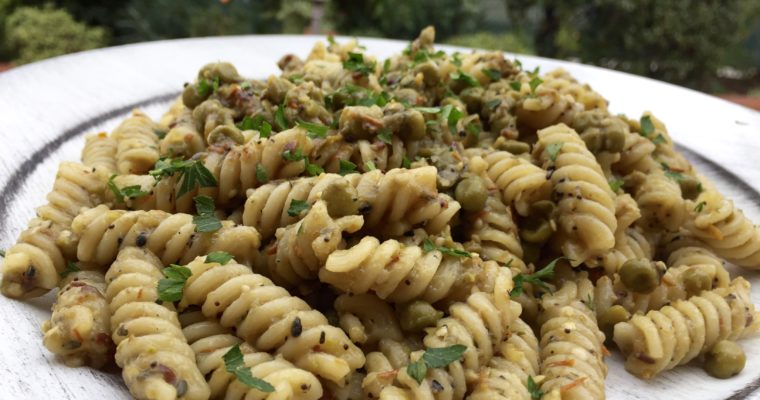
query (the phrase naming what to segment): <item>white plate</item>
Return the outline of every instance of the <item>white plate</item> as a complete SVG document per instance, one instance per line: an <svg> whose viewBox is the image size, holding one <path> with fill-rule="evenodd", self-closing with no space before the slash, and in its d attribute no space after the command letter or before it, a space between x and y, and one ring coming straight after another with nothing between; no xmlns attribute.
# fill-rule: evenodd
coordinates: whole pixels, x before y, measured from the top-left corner
<svg viewBox="0 0 760 400"><path fill-rule="evenodd" d="M192 80L200 67L211 60L232 61L244 76L261 78L278 73L276 61L287 52L305 57L318 37L277 35L175 40L124 46L69 55L14 69L0 76L0 248L8 248L33 215L35 207L44 203L44 197L51 188L58 163L63 160L78 160L83 144L83 134L111 129L134 107L138 106L157 118L186 81ZM637 117L646 109L666 122L672 135L703 174L709 177L755 221L760 219L760 113L690 90L644 78L594 67L535 57L519 56L525 67L531 69L540 64L543 71L562 66L580 80L589 83L611 101L611 110ZM52 294L26 303L0 297L0 399L129 399L118 373L103 373L86 368L70 369L57 362L41 345L40 325L48 317ZM618 355L609 358L610 372L606 383L609 399L725 399L760 398L760 339L749 339L742 343L748 355L747 367L738 377L723 381L711 379L697 367L681 367L647 383L627 374ZM362 38L370 53L385 57L402 50L406 42ZM760 274L744 272L755 287L752 299L760 304Z"/></svg>

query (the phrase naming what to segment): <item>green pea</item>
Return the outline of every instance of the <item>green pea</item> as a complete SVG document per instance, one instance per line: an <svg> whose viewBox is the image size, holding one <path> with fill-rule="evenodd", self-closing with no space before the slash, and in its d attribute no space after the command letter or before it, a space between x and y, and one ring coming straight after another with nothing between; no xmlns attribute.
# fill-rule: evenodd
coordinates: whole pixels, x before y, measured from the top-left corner
<svg viewBox="0 0 760 400"><path fill-rule="evenodd" d="M661 277L659 272L653 262L645 259L631 259L624 263L619 272L621 280L626 287L635 292L640 293L651 293L660 283Z"/></svg>
<svg viewBox="0 0 760 400"><path fill-rule="evenodd" d="M726 340L722 340L713 346L713 347L705 356L705 361L703 367L708 374L716 378L725 379L732 377L740 373L743 369L746 363L746 355L740 346L735 342Z"/></svg>
<svg viewBox="0 0 760 400"><path fill-rule="evenodd" d="M403 330L410 332L415 332L422 331L424 328L435 325L437 321L443 317L443 312L437 310L428 302L418 300L401 306L399 322Z"/></svg>
<svg viewBox="0 0 760 400"><path fill-rule="evenodd" d="M631 315L625 308L619 305L615 305L603 311L598 315L598 325L605 334L606 338L611 338L612 336L614 326L618 323L626 321L630 319Z"/></svg>
<svg viewBox="0 0 760 400"><path fill-rule="evenodd" d="M680 186L683 198L691 200L695 200L701 191L701 183L697 179L693 177L688 175L682 174L683 178L678 182Z"/></svg>
<svg viewBox="0 0 760 400"><path fill-rule="evenodd" d="M459 182L455 190L455 198L462 206L464 210L473 212L482 210L484 208L488 195L488 188L482 179L478 177L472 176L473 177L466 178Z"/></svg>
<svg viewBox="0 0 760 400"><path fill-rule="evenodd" d="M512 154L517 155L531 152L530 151L531 146L527 143L514 140L510 140L500 137L494 142L494 147L500 150L506 151Z"/></svg>
<svg viewBox="0 0 760 400"><path fill-rule="evenodd" d="M460 98L466 106L468 113L472 114L479 113L482 107L484 90L483 88L478 86L465 89L460 94Z"/></svg>
<svg viewBox="0 0 760 400"><path fill-rule="evenodd" d="M239 81L241 78L236 69L230 62L217 62L208 64L201 68L198 77L203 79L212 80L217 78L223 83L233 83Z"/></svg>
<svg viewBox="0 0 760 400"><path fill-rule="evenodd" d="M337 179L326 186L320 197L325 201L329 215L334 218L350 215L357 215L359 211L358 193L355 187L345 179Z"/></svg>
<svg viewBox="0 0 760 400"><path fill-rule="evenodd" d="M697 295L703 291L712 289L712 278L705 270L697 267L692 267L683 272L682 279L684 287L689 295Z"/></svg>
<svg viewBox="0 0 760 400"><path fill-rule="evenodd" d="M626 136L626 132L622 130L612 130L607 132L605 143L605 147L608 152L620 152L624 149L625 145Z"/></svg>
<svg viewBox="0 0 760 400"><path fill-rule="evenodd" d="M404 118L398 133L402 139L414 140L418 140L422 139L426 136L427 128L424 117L418 110L407 110L404 114Z"/></svg>
<svg viewBox="0 0 760 400"><path fill-rule="evenodd" d="M553 230L549 221L543 218L537 217L529 217L522 220L520 231L519 232L521 239L530 243L544 243L550 238L553 233Z"/></svg>

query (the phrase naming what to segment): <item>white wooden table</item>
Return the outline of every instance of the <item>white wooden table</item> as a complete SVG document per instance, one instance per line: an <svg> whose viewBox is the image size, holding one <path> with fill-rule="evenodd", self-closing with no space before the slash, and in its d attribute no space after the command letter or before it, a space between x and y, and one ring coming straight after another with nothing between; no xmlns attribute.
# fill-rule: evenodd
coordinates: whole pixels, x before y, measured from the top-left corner
<svg viewBox="0 0 760 400"><path fill-rule="evenodd" d="M318 37L277 35L215 38L166 41L123 46L70 55L25 66L0 74L0 248L7 248L13 243L51 187L60 160L78 160L83 143L83 134L110 129L134 107L139 106L156 118L182 87L183 82L192 80L200 67L209 61L224 60L234 63L242 75L261 78L278 73L276 62L285 52L305 56ZM580 80L589 83L611 101L611 110L637 117L645 110L650 110L667 123L674 139L684 147L701 172L711 178L757 222L760 218L760 113L703 94L660 82L594 67L520 55L521 62L529 69L539 65L545 71L562 65ZM70 369L57 362L41 345L40 324L48 317L52 295L24 303L0 297L0 400L33 399L129 399L117 372L104 373L84 368ZM697 367L682 367L647 383L631 376L623 370L619 356L612 356L607 386L609 399L723 399L760 398L760 338L742 342L749 359L743 374L722 382L710 378ZM384 57L404 49L406 42L362 38L369 52ZM756 287L752 298L760 304L760 274L744 272Z"/></svg>

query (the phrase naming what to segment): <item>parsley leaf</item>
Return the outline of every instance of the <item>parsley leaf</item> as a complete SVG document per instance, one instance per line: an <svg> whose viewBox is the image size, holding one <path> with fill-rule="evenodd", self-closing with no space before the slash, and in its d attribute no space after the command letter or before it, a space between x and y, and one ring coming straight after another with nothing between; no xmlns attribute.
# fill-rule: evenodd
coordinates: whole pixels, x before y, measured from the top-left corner
<svg viewBox="0 0 760 400"><path fill-rule="evenodd" d="M325 138L330 127L324 125L298 120L297 125L307 131L307 136L313 139L316 138Z"/></svg>
<svg viewBox="0 0 760 400"><path fill-rule="evenodd" d="M364 165L365 170L367 171L371 171L377 169L377 168L373 161L367 161Z"/></svg>
<svg viewBox="0 0 760 400"><path fill-rule="evenodd" d="M441 112L441 109L438 107L414 107L414 109L422 113L426 113L435 114Z"/></svg>
<svg viewBox="0 0 760 400"><path fill-rule="evenodd" d="M653 144L658 145L658 144L667 143L667 141L663 135L662 134L658 134L655 138L651 140Z"/></svg>
<svg viewBox="0 0 760 400"><path fill-rule="evenodd" d="M485 104L489 109L494 110L500 105L501 105L502 101L501 99L494 99L487 101Z"/></svg>
<svg viewBox="0 0 760 400"><path fill-rule="evenodd" d="M6 251L2 249L0 249L0 257L1 257L5 258L6 256Z"/></svg>
<svg viewBox="0 0 760 400"><path fill-rule="evenodd" d="M212 87L209 83L205 78L199 79L195 86L196 92L199 96L204 98L208 96L211 92L212 91Z"/></svg>
<svg viewBox="0 0 760 400"><path fill-rule="evenodd" d="M377 135L378 139L387 144L391 145L392 143L392 133L390 129L386 128L382 128Z"/></svg>
<svg viewBox="0 0 760 400"><path fill-rule="evenodd" d="M70 273L81 271L81 269L74 263L69 261L66 266L64 270L59 273L60 277L63 278L67 277ZM3 257L5 256L3 253Z"/></svg>
<svg viewBox="0 0 760 400"><path fill-rule="evenodd" d="M284 111L285 107L284 101L283 104L279 105L276 111L274 116L275 124L278 128L281 131L285 130L289 128L289 123L285 115Z"/></svg>
<svg viewBox="0 0 760 400"><path fill-rule="evenodd" d="M457 108L450 104L448 104L441 109L441 118L446 121L451 132L455 132L457 123L465 114Z"/></svg>
<svg viewBox="0 0 760 400"><path fill-rule="evenodd" d="M407 169L411 168L411 161L405 155L402 159L402 168L407 168Z"/></svg>
<svg viewBox="0 0 760 400"><path fill-rule="evenodd" d="M164 139L168 131L167 131L160 129L153 129L153 133L160 139Z"/></svg>
<svg viewBox="0 0 760 400"><path fill-rule="evenodd" d="M212 85L212 92L215 93L218 91L220 84L220 78L217 76L213 78Z"/></svg>
<svg viewBox="0 0 760 400"><path fill-rule="evenodd" d="M473 122L468 124L465 127L465 131L470 134L479 139L481 131L481 128L479 124Z"/></svg>
<svg viewBox="0 0 760 400"><path fill-rule="evenodd" d="M509 85L512 89L519 92L521 90L522 84L520 81L511 81Z"/></svg>
<svg viewBox="0 0 760 400"><path fill-rule="evenodd" d="M660 162L661 165L665 175L669 178L677 182L679 182L684 179L684 176L679 172L672 170L667 163L663 162Z"/></svg>
<svg viewBox="0 0 760 400"><path fill-rule="evenodd" d="M108 187L114 195L117 203L124 203L125 197L130 199L144 196L148 194L148 192L142 191L140 185L135 185L127 186L123 188L119 189L117 185L115 184L114 179L117 175L113 173L110 177L107 183Z"/></svg>
<svg viewBox="0 0 760 400"><path fill-rule="evenodd" d="M166 278L159 280L157 287L159 300L170 302L175 302L182 299L185 283L188 278L192 275L192 271L188 268L180 265L173 264L168 267L163 269L163 273Z"/></svg>
<svg viewBox="0 0 760 400"><path fill-rule="evenodd" d="M364 59L364 55L362 53L348 52L348 58L343 63L343 67L344 69L359 73L363 75L368 75L373 72L375 68L375 62L366 63Z"/></svg>
<svg viewBox="0 0 760 400"><path fill-rule="evenodd" d="M496 69L492 69L488 68L490 69L485 69L481 71L493 81L498 81L501 77L501 71L500 71Z"/></svg>
<svg viewBox="0 0 760 400"><path fill-rule="evenodd" d="M263 392L270 393L275 391L275 388L265 380L252 376L250 368L245 365L244 358L239 345L235 345L223 355L223 359L226 371L236 376L236 379L247 386Z"/></svg>
<svg viewBox="0 0 760 400"><path fill-rule="evenodd" d="M328 35L327 40L330 45L335 45L337 44L333 36L334 35Z"/></svg>
<svg viewBox="0 0 760 400"><path fill-rule="evenodd" d="M455 361L460 360L467 348L465 345L458 344L440 348L427 348L420 359L418 361L407 366L407 373L419 383L421 383L425 376L428 368L442 368Z"/></svg>
<svg viewBox="0 0 760 400"><path fill-rule="evenodd" d="M527 382L527 388L531 397L532 400L540 400L544 393L545 392L541 391L539 385L534 381L532 376L529 376Z"/></svg>
<svg viewBox="0 0 760 400"><path fill-rule="evenodd" d="M558 257L547 264L544 268L529 275L521 274L516 275L513 279L514 287L510 294L511 297L518 297L523 291L523 282L529 282L549 292L549 288L543 280L552 278L554 275L554 269L558 261L562 259L568 259L565 257Z"/></svg>
<svg viewBox="0 0 760 400"><path fill-rule="evenodd" d="M263 115L259 114L252 118L249 116L245 116L243 120L235 125L242 130L255 130L259 131L260 137L263 138L269 138L272 128L271 124L265 120Z"/></svg>
<svg viewBox="0 0 760 400"><path fill-rule="evenodd" d="M535 91L538 86L544 82L542 79L537 76L535 76L530 80L529 85L531 89L531 94L535 94Z"/></svg>
<svg viewBox="0 0 760 400"><path fill-rule="evenodd" d="M285 150L282 154L282 158L287 161L291 161L293 162L303 160L305 157L302 152L300 148L296 148L295 150L289 150L291 149Z"/></svg>
<svg viewBox="0 0 760 400"><path fill-rule="evenodd" d="M304 158L305 164L305 168L307 172L310 176L316 176L321 174L325 171L324 170L323 168L316 164L308 163L308 159Z"/></svg>
<svg viewBox="0 0 760 400"><path fill-rule="evenodd" d="M214 201L210 196L201 195L193 197L198 215L193 217L193 222L195 225L195 232L213 232L223 227L218 218L214 214L215 208Z"/></svg>
<svg viewBox="0 0 760 400"><path fill-rule="evenodd" d="M292 217L296 217L300 215L304 211L310 209L310 205L307 200L302 200L292 199L288 209L287 214Z"/></svg>
<svg viewBox="0 0 760 400"><path fill-rule="evenodd" d="M557 143L552 143L548 145L546 149L552 162L556 162L558 155L564 144L563 142L559 142Z"/></svg>
<svg viewBox="0 0 760 400"><path fill-rule="evenodd" d="M148 173L156 179L160 181L163 177L170 176L176 173L180 173L180 185L177 191L176 197L178 198L191 191L199 187L209 187L216 186L217 182L214 176L203 164L201 160L162 159L159 159L154 168Z"/></svg>
<svg viewBox="0 0 760 400"><path fill-rule="evenodd" d="M352 163L351 161L340 159L339 162L339 174L343 176L351 173L355 172L357 167L356 164Z"/></svg>
<svg viewBox="0 0 760 400"><path fill-rule="evenodd" d="M640 118L640 134L643 136L648 138L655 130L655 128L650 116L646 115Z"/></svg>
<svg viewBox="0 0 760 400"><path fill-rule="evenodd" d="M239 129L244 131L246 130L250 130L254 129L254 123L253 119L249 116L245 116L242 121L236 124L236 125Z"/></svg>
<svg viewBox="0 0 760 400"><path fill-rule="evenodd" d="M256 179L258 183L267 183L269 180L268 174L266 170L261 164L257 164L256 169Z"/></svg>
<svg viewBox="0 0 760 400"><path fill-rule="evenodd" d="M423 242L423 251L428 252L437 250L444 254L457 257L472 257L471 253L466 251L448 247L442 246L437 246L429 239L425 239Z"/></svg>
<svg viewBox="0 0 760 400"><path fill-rule="evenodd" d="M622 179L614 178L615 179L610 179L609 182L610 187L613 192L618 193L622 186L623 186L624 182Z"/></svg>
<svg viewBox="0 0 760 400"><path fill-rule="evenodd" d="M229 261L233 259L232 255L224 251L217 251L209 253L206 257L205 263L218 263L223 265L228 263Z"/></svg>
<svg viewBox="0 0 760 400"><path fill-rule="evenodd" d="M471 87L480 86L480 83L471 75L464 72L460 69L458 69L457 72L450 73L450 77L452 80L461 82L467 86Z"/></svg>
<svg viewBox="0 0 760 400"><path fill-rule="evenodd" d="M698 213L702 212L706 203L705 201L701 201L695 206L694 211Z"/></svg>

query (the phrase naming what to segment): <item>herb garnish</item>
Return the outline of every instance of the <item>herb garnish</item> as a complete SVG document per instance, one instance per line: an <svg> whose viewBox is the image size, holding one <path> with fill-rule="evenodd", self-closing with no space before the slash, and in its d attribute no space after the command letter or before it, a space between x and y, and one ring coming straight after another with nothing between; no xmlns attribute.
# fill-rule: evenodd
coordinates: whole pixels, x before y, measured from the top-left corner
<svg viewBox="0 0 760 400"><path fill-rule="evenodd" d="M459 360L467 349L465 345L457 344L451 346L439 348L427 348L421 357L415 362L408 365L406 370L407 374L420 383L423 381L428 369L440 368L444 367L453 362Z"/></svg>

